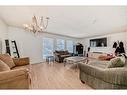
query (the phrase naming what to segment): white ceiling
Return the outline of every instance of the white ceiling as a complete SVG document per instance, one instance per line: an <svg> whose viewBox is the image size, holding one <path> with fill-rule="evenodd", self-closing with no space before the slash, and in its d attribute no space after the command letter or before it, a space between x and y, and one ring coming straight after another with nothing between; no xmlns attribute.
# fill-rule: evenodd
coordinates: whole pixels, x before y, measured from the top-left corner
<svg viewBox="0 0 127 95"><path fill-rule="evenodd" d="M116 7L108 6L0 6L0 16L8 25L23 28L23 24L26 24L31 23L31 19L33 15L35 15L39 18L41 16L47 17L46 16L50 17L48 29L47 27L47 30L50 34L51 33L59 34L74 37L79 38L92 36L105 34L108 33L115 32L114 29L116 30L124 27L127 25L127 7L125 6L114 6Z"/></svg>

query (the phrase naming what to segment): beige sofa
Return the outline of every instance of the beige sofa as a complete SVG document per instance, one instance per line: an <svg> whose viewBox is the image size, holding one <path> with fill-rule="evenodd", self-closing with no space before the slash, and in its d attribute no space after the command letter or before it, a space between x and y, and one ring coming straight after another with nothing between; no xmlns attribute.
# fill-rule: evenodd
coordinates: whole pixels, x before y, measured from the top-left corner
<svg viewBox="0 0 127 95"><path fill-rule="evenodd" d="M108 61L95 61L91 62L88 62L90 63L86 64L82 62L81 61L78 65L80 70L80 75L79 75L81 82L88 84L90 86L95 89L127 89L127 63L124 67L108 68L107 69L108 63L109 65Z"/></svg>
<svg viewBox="0 0 127 95"><path fill-rule="evenodd" d="M30 64L29 59L28 57L24 58L13 58L12 60L11 56L9 60L10 61L11 60L10 64L12 61L13 60L14 66L13 66L7 70L0 71L0 89L29 89L30 87L31 82L30 73ZM2 62L9 62L7 61L5 60L8 60L9 56L9 55L4 54L4 56L1 54L0 55L0 60L2 60ZM8 56L7 58L3 59L4 57L5 55L5 57ZM1 57L2 55L2 59Z"/></svg>

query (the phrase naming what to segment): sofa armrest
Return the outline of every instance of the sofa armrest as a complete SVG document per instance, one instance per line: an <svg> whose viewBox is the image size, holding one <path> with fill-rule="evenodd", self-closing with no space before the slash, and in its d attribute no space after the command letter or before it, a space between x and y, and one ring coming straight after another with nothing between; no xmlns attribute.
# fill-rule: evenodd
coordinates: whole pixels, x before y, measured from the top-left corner
<svg viewBox="0 0 127 95"><path fill-rule="evenodd" d="M28 89L30 85L31 80L30 79L28 70L24 68L20 68L22 69L18 69L6 71L0 72L0 88L5 89L26 89L27 88Z"/></svg>
<svg viewBox="0 0 127 95"><path fill-rule="evenodd" d="M26 76L28 74L28 70L24 68L20 68L22 69L17 69L6 71L4 71L0 72L0 84L1 82L1 81L8 80L10 80L14 78L19 76L24 75Z"/></svg>
<svg viewBox="0 0 127 95"><path fill-rule="evenodd" d="M26 65L30 64L30 60L29 57L24 57L26 58L13 58L13 61L17 67L18 66Z"/></svg>
<svg viewBox="0 0 127 95"><path fill-rule="evenodd" d="M80 73L84 73L91 76L104 81L111 84L122 85L127 86L127 68L123 67L115 68L103 68L95 66L94 66L87 64L79 63L79 65Z"/></svg>
<svg viewBox="0 0 127 95"><path fill-rule="evenodd" d="M127 68L121 67L117 67L119 68L108 68L104 70L103 75L104 73L103 77L104 79L109 81L111 83L121 85L127 86Z"/></svg>

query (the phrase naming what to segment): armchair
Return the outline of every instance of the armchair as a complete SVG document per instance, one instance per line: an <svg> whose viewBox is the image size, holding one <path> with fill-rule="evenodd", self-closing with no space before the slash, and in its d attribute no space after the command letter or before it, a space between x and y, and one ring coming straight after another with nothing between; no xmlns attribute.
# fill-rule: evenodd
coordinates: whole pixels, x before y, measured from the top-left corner
<svg viewBox="0 0 127 95"><path fill-rule="evenodd" d="M12 58L15 65L14 67L7 71L1 71L0 74L0 89L29 89L30 87L31 82L30 73L29 74L30 70L29 65L30 65L29 58L27 57L25 58Z"/></svg>

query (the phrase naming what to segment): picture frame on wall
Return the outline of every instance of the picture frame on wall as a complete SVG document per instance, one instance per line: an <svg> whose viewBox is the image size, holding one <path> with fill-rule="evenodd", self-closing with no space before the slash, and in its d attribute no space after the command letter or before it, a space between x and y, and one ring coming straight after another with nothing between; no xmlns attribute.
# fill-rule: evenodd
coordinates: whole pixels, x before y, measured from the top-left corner
<svg viewBox="0 0 127 95"><path fill-rule="evenodd" d="M90 47L107 47L107 37L102 38L92 39L90 39Z"/></svg>

